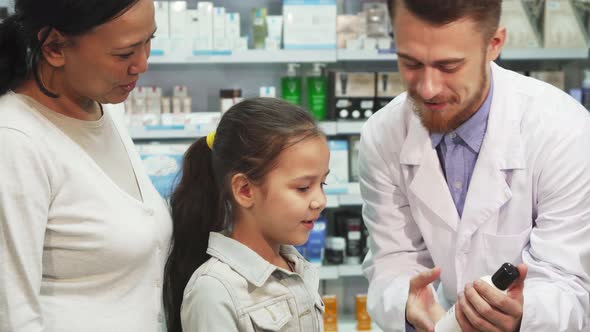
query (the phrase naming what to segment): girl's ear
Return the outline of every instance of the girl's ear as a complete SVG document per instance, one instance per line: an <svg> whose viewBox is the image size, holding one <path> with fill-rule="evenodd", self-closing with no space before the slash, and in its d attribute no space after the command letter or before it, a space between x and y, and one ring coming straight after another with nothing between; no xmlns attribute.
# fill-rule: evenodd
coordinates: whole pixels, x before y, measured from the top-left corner
<svg viewBox="0 0 590 332"><path fill-rule="evenodd" d="M233 196L237 204L242 207L247 209L253 207L254 205L253 185L246 175L242 173L238 173L233 175L231 181L231 187Z"/></svg>

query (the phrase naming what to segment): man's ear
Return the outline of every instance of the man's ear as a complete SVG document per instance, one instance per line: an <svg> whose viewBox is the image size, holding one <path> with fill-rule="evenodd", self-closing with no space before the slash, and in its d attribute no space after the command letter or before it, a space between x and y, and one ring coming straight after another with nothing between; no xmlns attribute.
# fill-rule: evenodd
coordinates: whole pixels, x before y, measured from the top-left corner
<svg viewBox="0 0 590 332"><path fill-rule="evenodd" d="M61 33L55 29L47 27L40 30L37 35L38 40L41 40L44 35L49 34L45 41L41 46L41 52L46 62L53 67L59 68L65 66L65 58L64 49L68 41L66 37Z"/></svg>
<svg viewBox="0 0 590 332"><path fill-rule="evenodd" d="M254 206L254 186L244 173L238 173L233 175L231 181L231 187L233 196L237 204L242 207L247 209Z"/></svg>
<svg viewBox="0 0 590 332"><path fill-rule="evenodd" d="M494 34L490 40L487 49L487 61L495 61L499 56L501 52L506 41L506 27L499 27Z"/></svg>

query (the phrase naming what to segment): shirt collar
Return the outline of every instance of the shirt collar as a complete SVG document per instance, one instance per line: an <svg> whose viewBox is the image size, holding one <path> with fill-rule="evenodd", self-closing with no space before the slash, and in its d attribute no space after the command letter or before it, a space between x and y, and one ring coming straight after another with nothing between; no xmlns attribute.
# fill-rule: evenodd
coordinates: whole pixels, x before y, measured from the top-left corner
<svg viewBox="0 0 590 332"><path fill-rule="evenodd" d="M479 153L483 140L487 126L487 121L491 107L494 87L493 77L490 81L490 88L487 96L484 102L477 112L464 123L455 130L455 133L472 149L477 153ZM434 133L430 135L433 148L436 148L442 141L446 134Z"/></svg>
<svg viewBox="0 0 590 332"><path fill-rule="evenodd" d="M210 232L207 253L228 265L234 270L248 281L257 287L261 287L267 280L271 276L274 271L279 270L287 274L291 272L279 268L264 259L254 251L238 241L217 232ZM282 255L294 263L295 271L301 274L302 271L306 271L310 269L310 265L293 246L285 245L281 245L280 250Z"/></svg>

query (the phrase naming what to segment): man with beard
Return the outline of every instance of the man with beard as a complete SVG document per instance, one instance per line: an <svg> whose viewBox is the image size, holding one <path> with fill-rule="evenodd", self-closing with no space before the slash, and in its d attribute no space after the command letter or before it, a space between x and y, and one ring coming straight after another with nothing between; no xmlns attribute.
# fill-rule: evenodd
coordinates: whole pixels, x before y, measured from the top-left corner
<svg viewBox="0 0 590 332"><path fill-rule="evenodd" d="M369 281L368 311L384 331L402 331L413 326L418 330L431 331L449 306L456 302L455 317L463 331L533 331L537 332L580 331L587 325L590 312L590 117L585 109L565 93L547 84L504 69L493 63L500 53L506 37L506 29L499 26L501 0L393 0L391 6L400 72L408 90L370 118L362 130L359 166L364 219L369 231L369 253L362 267ZM481 276L493 274L505 261L516 265L520 276L505 294L478 280Z"/></svg>

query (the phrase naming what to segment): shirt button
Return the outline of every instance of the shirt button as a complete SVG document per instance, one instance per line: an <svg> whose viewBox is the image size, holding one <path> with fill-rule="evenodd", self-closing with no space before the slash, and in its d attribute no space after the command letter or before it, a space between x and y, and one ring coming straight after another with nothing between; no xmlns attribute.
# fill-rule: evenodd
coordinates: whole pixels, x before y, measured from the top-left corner
<svg viewBox="0 0 590 332"><path fill-rule="evenodd" d="M457 135L454 131L449 133L450 138L454 139L454 137L455 139Z"/></svg>
<svg viewBox="0 0 590 332"><path fill-rule="evenodd" d="M456 189L461 189L462 187L462 182L460 181L455 181L454 184L453 184Z"/></svg>

